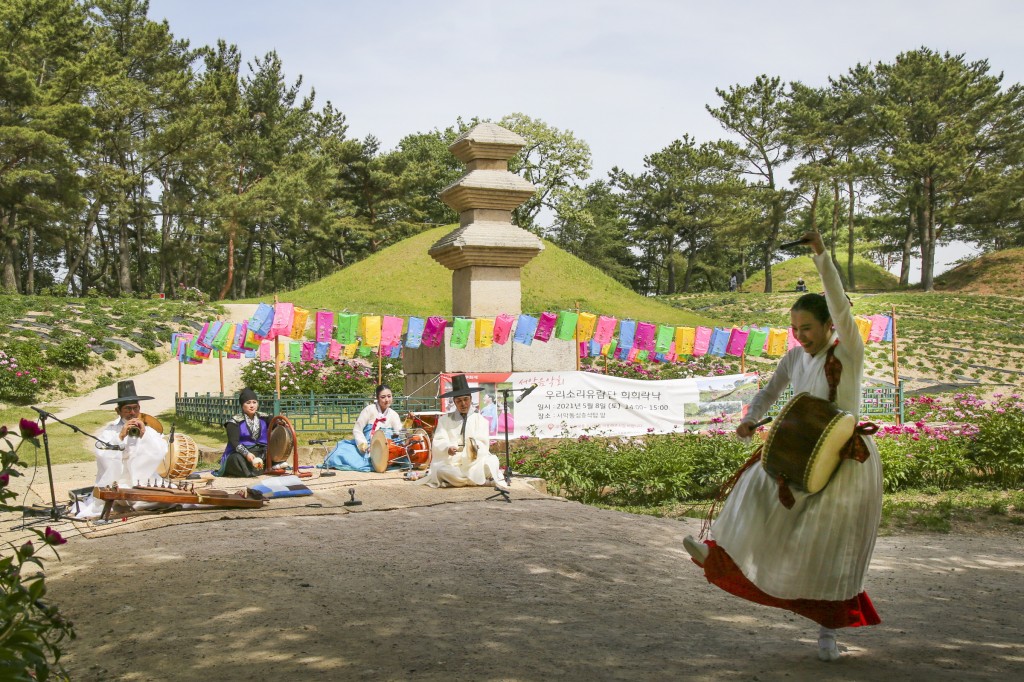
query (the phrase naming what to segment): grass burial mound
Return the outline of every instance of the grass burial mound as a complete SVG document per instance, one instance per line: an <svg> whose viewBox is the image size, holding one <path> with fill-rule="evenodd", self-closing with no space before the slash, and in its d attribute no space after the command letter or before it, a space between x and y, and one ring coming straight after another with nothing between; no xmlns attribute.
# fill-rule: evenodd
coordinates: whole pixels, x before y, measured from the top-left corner
<svg viewBox="0 0 1024 682"><path fill-rule="evenodd" d="M940 291L981 294L1004 295L1018 297L1024 296L1024 248L997 251L982 255L940 275L935 278L935 290Z"/></svg>
<svg viewBox="0 0 1024 682"><path fill-rule="evenodd" d="M810 291L820 291L819 277L811 259L807 257L795 257L772 266L773 288L775 292L795 291L798 279L803 278ZM900 288L898 278L877 264L859 255L854 255L854 280L857 291L888 291ZM740 287L740 291L751 293L764 293L765 285L764 271L751 272ZM845 254L837 254L841 272L845 275L847 259Z"/></svg>
<svg viewBox="0 0 1024 682"><path fill-rule="evenodd" d="M408 316L449 315L451 310L451 272L428 256L428 248L456 226L452 225L429 230L391 246L368 258L316 282L290 292L279 293L278 298L312 310L323 309ZM678 325L714 324L718 316L704 316L637 294L592 266L546 241L544 250L522 269L522 306L524 312L535 314L544 311L573 310L579 305L580 310L624 318Z"/></svg>

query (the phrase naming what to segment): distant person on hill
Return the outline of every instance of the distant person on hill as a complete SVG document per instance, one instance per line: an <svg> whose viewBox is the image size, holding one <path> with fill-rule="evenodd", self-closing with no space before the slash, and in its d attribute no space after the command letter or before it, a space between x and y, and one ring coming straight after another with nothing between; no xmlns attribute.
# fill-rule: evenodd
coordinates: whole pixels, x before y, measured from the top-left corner
<svg viewBox="0 0 1024 682"><path fill-rule="evenodd" d="M102 405L115 404L115 419L104 426L95 447L97 473L94 485L101 488L115 484L123 488L130 488L138 484L155 484L161 481L158 471L164 462L168 445L155 425L159 421L141 412L140 401L153 399L151 396L141 396L137 394L133 380L124 380L117 383L117 397L103 402ZM105 501L90 497L80 505L79 518L88 518L101 515ZM157 505L137 502L132 505L134 509L149 509Z"/></svg>
<svg viewBox="0 0 1024 682"><path fill-rule="evenodd" d="M257 477L264 469L270 427L271 415L259 411L258 397L252 389L244 388L239 395L241 413L235 415L224 423L228 443L221 459L220 476L231 477Z"/></svg>
<svg viewBox="0 0 1024 682"><path fill-rule="evenodd" d="M819 623L818 659L828 662L840 658L835 629L877 624L881 622L864 588L864 578L871 559L881 513L882 491L881 461L869 427L859 427L843 446L841 460L824 490L811 495L769 475L754 456L742 468L705 542L687 536L683 546L703 569L708 581L728 592L759 604L785 609ZM814 253L813 259L826 294L807 293L798 298L790 311L792 331L799 344L782 356L769 383L757 393L736 432L742 438L751 437L756 424L788 387L833 402L856 418L859 412L865 348L839 275L817 231L803 235Z"/></svg>
<svg viewBox="0 0 1024 682"><path fill-rule="evenodd" d="M808 291L807 287L803 278L798 278L796 286L795 291L800 292L806 292Z"/></svg>
<svg viewBox="0 0 1024 682"><path fill-rule="evenodd" d="M737 273L733 272L729 280L729 291L733 292L737 291L738 285L738 278Z"/></svg>
<svg viewBox="0 0 1024 682"><path fill-rule="evenodd" d="M321 468L368 472L373 470L369 454L369 442L374 433L383 428L389 440L403 428L402 420L391 407L393 400L393 392L389 386L382 384L375 388L375 400L361 411L353 427L351 439L339 441L334 449L325 460Z"/></svg>

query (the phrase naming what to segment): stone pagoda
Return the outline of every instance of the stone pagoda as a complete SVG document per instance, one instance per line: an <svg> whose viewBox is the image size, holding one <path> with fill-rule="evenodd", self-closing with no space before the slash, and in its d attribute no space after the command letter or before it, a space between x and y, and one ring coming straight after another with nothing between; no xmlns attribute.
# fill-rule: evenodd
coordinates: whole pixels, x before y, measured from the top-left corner
<svg viewBox="0 0 1024 682"><path fill-rule="evenodd" d="M512 211L531 197L536 190L535 185L508 171L508 161L527 143L521 136L492 123L482 123L463 134L449 148L452 154L467 165L467 171L458 181L441 191L440 198L460 215L460 225L433 245L428 252L435 260L452 271L452 315L458 317L492 317L504 313L515 315L522 313L521 290L521 271L526 264L543 250L544 244L535 234L511 224ZM447 329L445 345L431 348L405 349L406 394L433 395L437 387L431 380L441 372L494 372L566 370L575 368L574 343L552 339L549 343L515 347L512 341L487 348L452 349L448 346L451 330Z"/></svg>

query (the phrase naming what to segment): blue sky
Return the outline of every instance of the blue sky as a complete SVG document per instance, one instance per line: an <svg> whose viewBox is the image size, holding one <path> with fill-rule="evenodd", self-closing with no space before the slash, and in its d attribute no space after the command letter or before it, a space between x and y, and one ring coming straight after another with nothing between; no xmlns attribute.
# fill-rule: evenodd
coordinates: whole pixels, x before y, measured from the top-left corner
<svg viewBox="0 0 1024 682"><path fill-rule="evenodd" d="M1015 0L846 2L781 0L775 2L663 0L606 1L558 0L493 1L437 0L291 0L150 0L150 17L168 20L175 35L197 46L223 39L239 46L246 60L276 49L291 80L301 75L305 85L315 88L320 105L328 99L347 116L351 136L376 135L388 150L405 135L453 125L458 116L496 119L518 111L561 129L569 129L592 147L595 178L603 178L613 165L639 173L644 156L658 151L687 132L701 142L727 136L704 106L718 104L714 88L747 83L763 73L818 86L860 62L891 61L898 53L924 46L989 61L994 72L1003 72L1007 83L1024 81L1023 3ZM937 270L951 257L941 252Z"/></svg>

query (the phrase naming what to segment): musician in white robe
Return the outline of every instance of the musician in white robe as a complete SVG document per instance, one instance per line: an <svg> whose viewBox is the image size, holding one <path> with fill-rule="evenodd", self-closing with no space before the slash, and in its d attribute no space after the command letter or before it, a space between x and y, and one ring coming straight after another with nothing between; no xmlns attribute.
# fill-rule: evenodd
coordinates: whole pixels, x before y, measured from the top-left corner
<svg viewBox="0 0 1024 682"><path fill-rule="evenodd" d="M130 488L137 484L156 484L162 480L158 473L167 453L167 443L157 430L147 425L142 415L140 401L153 398L137 395L133 380L126 380L118 383L118 397L101 404L115 404L116 418L104 426L95 447L97 470L94 486L103 488L115 483L122 488ZM99 517L105 502L90 496L81 503L78 518ZM157 505L151 503L134 503L134 509L148 509Z"/></svg>
<svg viewBox="0 0 1024 682"><path fill-rule="evenodd" d="M835 628L875 625L881 622L862 585L874 547L881 512L882 490L881 461L868 426L860 426L847 444L849 457L842 460L825 489L813 495L790 489L792 505L786 507L779 483L756 462L744 470L711 528L711 539L703 544L688 536L683 544L710 582L731 593L760 604L786 609L819 623L818 659L828 662L839 658ZM805 294L799 298L790 311L793 332L799 344L782 357L771 380L755 397L736 432L741 438L753 435L755 425L790 384L795 394L803 392L829 400L855 417L859 415L864 358L864 344L837 271L817 231L803 235L814 253L813 259L826 294Z"/></svg>
<svg viewBox="0 0 1024 682"><path fill-rule="evenodd" d="M431 445L432 460L428 471L422 482L431 487L453 487L493 485L500 490L508 491L509 487L502 474L498 457L489 452L490 434L488 420L475 410L472 403L472 394L484 390L478 387L470 388L465 375L454 375L452 379L452 390L442 394L440 398L452 398L456 408L455 412L443 415L438 422Z"/></svg>

